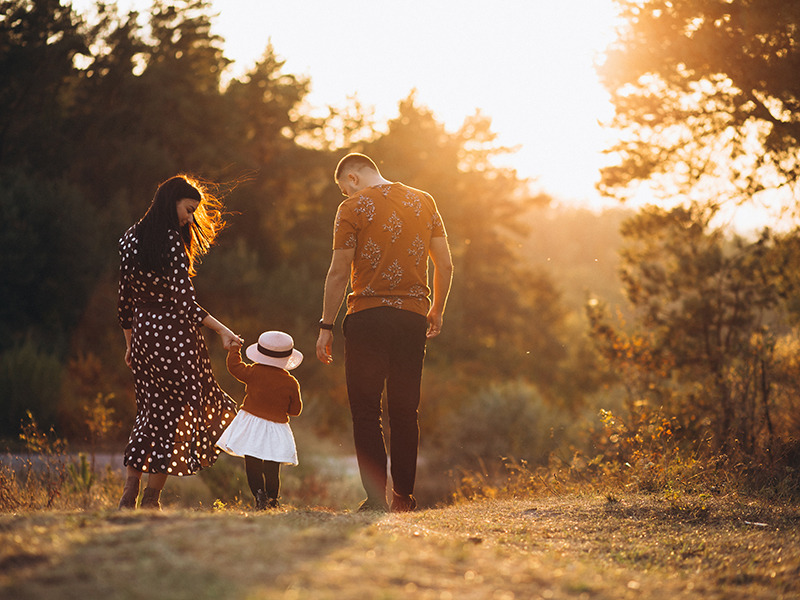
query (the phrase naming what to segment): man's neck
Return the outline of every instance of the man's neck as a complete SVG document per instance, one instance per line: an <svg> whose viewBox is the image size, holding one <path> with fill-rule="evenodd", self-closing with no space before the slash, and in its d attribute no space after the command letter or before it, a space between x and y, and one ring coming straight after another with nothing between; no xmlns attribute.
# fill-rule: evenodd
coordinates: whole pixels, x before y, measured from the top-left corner
<svg viewBox="0 0 800 600"><path fill-rule="evenodd" d="M393 183L384 178L378 174L373 175L360 178L364 188L390 184Z"/></svg>

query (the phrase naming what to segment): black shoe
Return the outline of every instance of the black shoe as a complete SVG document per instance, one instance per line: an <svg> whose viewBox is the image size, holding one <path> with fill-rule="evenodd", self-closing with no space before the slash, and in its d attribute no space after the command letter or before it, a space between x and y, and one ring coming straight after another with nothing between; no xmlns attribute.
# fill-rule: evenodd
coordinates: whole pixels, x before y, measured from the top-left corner
<svg viewBox="0 0 800 600"><path fill-rule="evenodd" d="M417 503L413 495L400 495L394 492L391 507L391 512L409 512L415 510L417 507Z"/></svg>
<svg viewBox="0 0 800 600"><path fill-rule="evenodd" d="M385 513L389 511L387 504L378 500L374 500L368 497L368 498L361 502L356 512L376 512Z"/></svg>
<svg viewBox="0 0 800 600"><path fill-rule="evenodd" d="M255 497L255 509L258 511L264 511L267 507L267 499L264 490L258 490Z"/></svg>
<svg viewBox="0 0 800 600"><path fill-rule="evenodd" d="M279 508L280 506L279 500L276 498L270 497L266 499L266 508L269 509Z"/></svg>

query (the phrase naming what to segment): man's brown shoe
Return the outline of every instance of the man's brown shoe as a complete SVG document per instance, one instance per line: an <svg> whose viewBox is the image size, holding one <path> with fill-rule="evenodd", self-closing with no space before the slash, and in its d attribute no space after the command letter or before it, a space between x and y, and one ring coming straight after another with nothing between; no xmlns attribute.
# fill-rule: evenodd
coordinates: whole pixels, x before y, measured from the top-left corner
<svg viewBox="0 0 800 600"><path fill-rule="evenodd" d="M415 510L417 507L417 503L413 495L400 495L393 491L393 498L391 506L391 512L409 512Z"/></svg>

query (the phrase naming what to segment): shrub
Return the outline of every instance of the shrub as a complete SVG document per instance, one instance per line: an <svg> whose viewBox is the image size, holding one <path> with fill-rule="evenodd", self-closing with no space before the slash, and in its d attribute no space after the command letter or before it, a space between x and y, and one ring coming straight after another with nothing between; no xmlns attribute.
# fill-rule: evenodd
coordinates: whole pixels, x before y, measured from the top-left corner
<svg viewBox="0 0 800 600"><path fill-rule="evenodd" d="M62 379L63 367L59 359L55 356L39 349L33 342L27 339L24 343L0 354L0 436L15 436L18 432L27 412L34 414L39 421L52 425L55 421Z"/></svg>
<svg viewBox="0 0 800 600"><path fill-rule="evenodd" d="M475 393L465 401L462 407L443 418L438 436L440 441L439 454L455 466L467 469L492 469L492 465L499 465L502 458L512 458L534 464L546 464L551 453L559 448L566 448L574 438L573 420L569 414L558 408L548 405L533 385L525 382L511 382L491 385Z"/></svg>

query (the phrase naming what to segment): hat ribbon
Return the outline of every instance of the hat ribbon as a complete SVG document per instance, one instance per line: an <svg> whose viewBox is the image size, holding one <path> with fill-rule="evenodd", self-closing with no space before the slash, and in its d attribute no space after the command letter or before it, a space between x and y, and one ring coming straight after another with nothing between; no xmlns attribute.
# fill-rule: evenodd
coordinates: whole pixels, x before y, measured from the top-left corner
<svg viewBox="0 0 800 600"><path fill-rule="evenodd" d="M278 358L282 358L291 356L294 350L291 348L285 351L277 351L271 350L257 343L257 350L262 354L269 357Z"/></svg>

